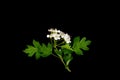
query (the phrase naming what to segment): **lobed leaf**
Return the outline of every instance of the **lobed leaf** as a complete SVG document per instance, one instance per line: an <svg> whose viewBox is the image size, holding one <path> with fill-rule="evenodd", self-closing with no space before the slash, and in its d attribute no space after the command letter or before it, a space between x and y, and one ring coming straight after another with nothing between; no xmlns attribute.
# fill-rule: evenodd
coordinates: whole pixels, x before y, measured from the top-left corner
<svg viewBox="0 0 120 80"><path fill-rule="evenodd" d="M41 57L46 57L50 55L51 53L52 55L52 46L49 42L46 46L44 43L41 45L40 44L38 41L33 40L33 46L29 45L27 47L25 50L22 51L27 54L28 54L29 57L33 57L31 56L35 55L35 57L37 60Z"/></svg>
<svg viewBox="0 0 120 80"><path fill-rule="evenodd" d="M61 48L63 49L67 49L73 51L73 50L69 44L64 44L66 45L62 45Z"/></svg>
<svg viewBox="0 0 120 80"><path fill-rule="evenodd" d="M28 54L29 57L32 57L37 51L38 50L34 47L29 45L27 47L23 52L26 52L24 53Z"/></svg>
<svg viewBox="0 0 120 80"><path fill-rule="evenodd" d="M73 46L72 47L74 51L77 55L83 55L83 51L81 50L89 50L88 45L90 45L91 41L90 40L86 40L86 37L83 37L80 41L80 37L78 36L79 37L75 37L73 41Z"/></svg>

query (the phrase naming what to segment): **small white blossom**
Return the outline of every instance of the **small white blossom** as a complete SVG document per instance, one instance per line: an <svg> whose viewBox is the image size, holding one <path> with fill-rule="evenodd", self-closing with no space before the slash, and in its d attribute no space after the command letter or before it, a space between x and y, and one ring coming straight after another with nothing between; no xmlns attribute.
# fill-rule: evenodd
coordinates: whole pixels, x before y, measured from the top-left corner
<svg viewBox="0 0 120 80"><path fill-rule="evenodd" d="M62 31L58 30L56 31L59 33Z"/></svg>
<svg viewBox="0 0 120 80"><path fill-rule="evenodd" d="M71 37L67 34L65 34L63 38L66 42L67 43L71 43L70 38Z"/></svg>
<svg viewBox="0 0 120 80"><path fill-rule="evenodd" d="M60 34L62 39L65 35L65 33L61 31Z"/></svg>
<svg viewBox="0 0 120 80"><path fill-rule="evenodd" d="M51 35L47 35L47 38L51 37L49 36Z"/></svg>
<svg viewBox="0 0 120 80"><path fill-rule="evenodd" d="M55 28L56 29L50 28L52 29L48 29L49 32L54 33L60 32L60 30L58 30Z"/></svg>
<svg viewBox="0 0 120 80"><path fill-rule="evenodd" d="M47 30L49 31L50 32L51 32L55 29L52 28Z"/></svg>

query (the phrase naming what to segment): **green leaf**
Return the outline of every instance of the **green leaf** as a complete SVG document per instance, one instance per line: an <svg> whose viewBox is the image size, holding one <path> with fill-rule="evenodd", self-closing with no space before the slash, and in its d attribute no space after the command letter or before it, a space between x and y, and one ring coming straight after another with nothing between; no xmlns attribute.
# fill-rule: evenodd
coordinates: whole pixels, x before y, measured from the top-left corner
<svg viewBox="0 0 120 80"><path fill-rule="evenodd" d="M47 46L43 43L40 50L42 54L41 55L42 57L46 57L50 55L51 53L52 55L52 46L49 42Z"/></svg>
<svg viewBox="0 0 120 80"><path fill-rule="evenodd" d="M28 45L27 48L22 52L26 52L24 53L28 54L29 57L32 57L35 53L36 51L37 53L37 48L36 48L32 46Z"/></svg>
<svg viewBox="0 0 120 80"><path fill-rule="evenodd" d="M64 48L69 50L73 51L73 50L69 44L64 44L66 45L62 45L61 48L63 48L64 50Z"/></svg>
<svg viewBox="0 0 120 80"><path fill-rule="evenodd" d="M70 62L73 58L71 53L74 51L69 50L64 48L63 50L62 48L63 56L63 60L64 60L66 65L68 66Z"/></svg>
<svg viewBox="0 0 120 80"><path fill-rule="evenodd" d="M72 58L71 54L65 54L63 57L64 61L67 62L68 60Z"/></svg>
<svg viewBox="0 0 120 80"><path fill-rule="evenodd" d="M41 47L40 43L37 41L33 40L33 43L34 47L39 48Z"/></svg>
<svg viewBox="0 0 120 80"><path fill-rule="evenodd" d="M71 54L67 53L69 54L64 54L63 59L65 62L67 66L68 66L71 60L73 59L72 54Z"/></svg>
<svg viewBox="0 0 120 80"><path fill-rule="evenodd" d="M70 53L74 52L68 49L61 49L64 54L72 54Z"/></svg>
<svg viewBox="0 0 120 80"><path fill-rule="evenodd" d="M77 55L83 55L83 51L81 50L89 50L88 45L90 45L91 41L90 40L86 40L86 37L83 37L80 41L80 37L78 36L79 37L75 37L73 41L73 46L72 47L74 51Z"/></svg>
<svg viewBox="0 0 120 80"><path fill-rule="evenodd" d="M35 57L37 61L40 57L42 55L38 52L36 52Z"/></svg>
<svg viewBox="0 0 120 80"><path fill-rule="evenodd" d="M72 48L79 47L79 45L80 37L78 36L73 39L73 44Z"/></svg>
<svg viewBox="0 0 120 80"><path fill-rule="evenodd" d="M47 47L48 47L51 52L52 50L52 44L48 43Z"/></svg>
<svg viewBox="0 0 120 80"><path fill-rule="evenodd" d="M86 46L90 45L91 41L90 40L86 40L86 37L83 37L79 43L81 49L85 50L89 50L90 49Z"/></svg>
<svg viewBox="0 0 120 80"><path fill-rule="evenodd" d="M29 46L22 52L26 52L24 53L28 54L29 57L32 57L34 54L37 61L40 57L46 57L50 55L51 53L52 55L52 46L49 42L47 45L47 46L43 43L41 46L40 43L37 41L33 40L33 44L34 46L27 45Z"/></svg>
<svg viewBox="0 0 120 80"><path fill-rule="evenodd" d="M75 53L78 55L83 55L83 51L82 50L78 48L74 48Z"/></svg>

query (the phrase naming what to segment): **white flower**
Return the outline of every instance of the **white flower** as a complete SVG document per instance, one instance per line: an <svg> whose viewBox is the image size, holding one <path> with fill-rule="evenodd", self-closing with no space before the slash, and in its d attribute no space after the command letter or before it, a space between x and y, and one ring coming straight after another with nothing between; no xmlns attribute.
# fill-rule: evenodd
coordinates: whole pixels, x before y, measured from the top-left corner
<svg viewBox="0 0 120 80"><path fill-rule="evenodd" d="M60 30L55 29L57 28L54 29L52 28L47 30L52 33L60 33Z"/></svg>
<svg viewBox="0 0 120 80"><path fill-rule="evenodd" d="M51 35L47 35L47 38L51 37L49 36Z"/></svg>
<svg viewBox="0 0 120 80"><path fill-rule="evenodd" d="M59 35L60 31L61 30L54 29L52 28L47 30L52 33L49 35L47 35L47 38L54 38L56 40L62 39L60 37L60 33Z"/></svg>
<svg viewBox="0 0 120 80"><path fill-rule="evenodd" d="M49 35L47 35L47 38L54 38L56 40L60 40L62 37L64 39L66 43L71 43L70 39L71 39L69 35L66 33L65 35L65 33L61 31L56 29L57 28L54 29L52 28L47 30L52 33Z"/></svg>
<svg viewBox="0 0 120 80"><path fill-rule="evenodd" d="M65 33L61 31L60 34L61 38L63 38L64 39L66 43L71 43L70 38L70 36L66 33L65 35Z"/></svg>
<svg viewBox="0 0 120 80"><path fill-rule="evenodd" d="M62 31L58 30L57 29L57 33L60 33Z"/></svg>
<svg viewBox="0 0 120 80"><path fill-rule="evenodd" d="M47 30L50 32L53 32L55 30L52 28Z"/></svg>
<svg viewBox="0 0 120 80"><path fill-rule="evenodd" d="M62 39L65 35L65 33L61 31L60 34L60 35Z"/></svg>
<svg viewBox="0 0 120 80"><path fill-rule="evenodd" d="M52 36L55 40L59 40L60 39L60 35L56 34L57 33L52 33L51 35L50 33L50 38L52 38Z"/></svg>
<svg viewBox="0 0 120 80"><path fill-rule="evenodd" d="M71 43L70 39L71 39L69 35L66 33L63 38L66 42L67 43Z"/></svg>

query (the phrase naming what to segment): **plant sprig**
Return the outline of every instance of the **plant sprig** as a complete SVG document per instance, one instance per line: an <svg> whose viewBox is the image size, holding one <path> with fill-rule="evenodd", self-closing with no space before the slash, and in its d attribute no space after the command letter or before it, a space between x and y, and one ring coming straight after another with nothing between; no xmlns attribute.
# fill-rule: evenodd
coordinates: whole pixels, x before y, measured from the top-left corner
<svg viewBox="0 0 120 80"><path fill-rule="evenodd" d="M51 55L55 56L55 57L59 58L65 67L66 70L70 72L71 72L70 68L69 67L70 62L74 59L73 58L72 54L75 53L77 54L75 55L83 55L83 50L85 51L89 50L88 44L89 46L91 43L91 41L90 40L86 40L86 37L84 37L80 39L80 37L78 36L73 39L73 41L71 41L71 39L69 35L68 34L56 29L48 29L49 32L51 32L51 34L46 36L48 37L46 38L50 38L51 41L47 44L41 43L38 42L40 41L33 40L33 45L27 45L27 48L24 50L22 51L28 55L28 57L31 57L35 55L36 60L40 59L40 57L47 57Z"/></svg>

